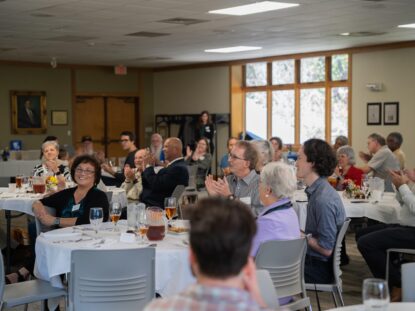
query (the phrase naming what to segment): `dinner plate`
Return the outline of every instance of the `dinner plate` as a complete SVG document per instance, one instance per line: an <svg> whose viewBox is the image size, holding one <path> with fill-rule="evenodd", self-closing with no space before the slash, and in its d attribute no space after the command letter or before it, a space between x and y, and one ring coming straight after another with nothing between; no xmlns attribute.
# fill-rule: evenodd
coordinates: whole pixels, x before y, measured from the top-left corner
<svg viewBox="0 0 415 311"><path fill-rule="evenodd" d="M60 241L69 240L74 240L80 238L81 238L82 234L81 232L74 232L72 228L68 228L69 230L62 229L58 230L54 230L43 233L42 234L43 237L49 240L62 240Z"/></svg>

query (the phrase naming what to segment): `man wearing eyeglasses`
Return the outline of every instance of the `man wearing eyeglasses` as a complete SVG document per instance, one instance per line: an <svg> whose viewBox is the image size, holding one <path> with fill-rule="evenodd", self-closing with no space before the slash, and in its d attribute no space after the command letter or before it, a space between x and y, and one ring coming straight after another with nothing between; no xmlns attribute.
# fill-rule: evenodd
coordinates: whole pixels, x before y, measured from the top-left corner
<svg viewBox="0 0 415 311"><path fill-rule="evenodd" d="M107 185L114 185L120 187L124 181L125 177L123 173L126 166L131 168L135 168L134 159L135 154L138 149L135 144L135 135L130 131L123 131L120 135L120 142L121 146L124 151L128 151L128 154L124 163L124 166L121 172L114 172L113 168L108 163L104 163L101 165L102 169L108 173L114 177L110 178L103 176L102 181Z"/></svg>
<svg viewBox="0 0 415 311"><path fill-rule="evenodd" d="M256 216L260 214L263 207L260 201L258 189L259 179L259 175L256 173L255 168L258 161L258 154L255 148L247 141L238 141L229 154L229 164L231 175L227 176L222 179L215 181L211 175L207 176L205 183L207 191L211 195L218 195L227 197L231 199L237 199L250 206L254 215Z"/></svg>

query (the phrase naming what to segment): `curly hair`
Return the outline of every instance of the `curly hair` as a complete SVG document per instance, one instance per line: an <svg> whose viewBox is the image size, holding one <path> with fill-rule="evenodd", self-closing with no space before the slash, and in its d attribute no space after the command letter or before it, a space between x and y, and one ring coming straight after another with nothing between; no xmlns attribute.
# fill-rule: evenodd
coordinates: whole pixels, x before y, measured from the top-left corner
<svg viewBox="0 0 415 311"><path fill-rule="evenodd" d="M307 162L313 163L313 170L320 176L326 177L332 175L337 164L337 160L336 155L334 151L330 145L326 142L320 139L308 139L303 145L303 150L307 158Z"/></svg>

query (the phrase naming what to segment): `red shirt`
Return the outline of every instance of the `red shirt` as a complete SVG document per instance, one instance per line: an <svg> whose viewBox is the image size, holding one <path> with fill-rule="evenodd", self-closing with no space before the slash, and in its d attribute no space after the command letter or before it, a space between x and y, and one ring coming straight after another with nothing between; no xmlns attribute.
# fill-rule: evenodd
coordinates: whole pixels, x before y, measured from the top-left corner
<svg viewBox="0 0 415 311"><path fill-rule="evenodd" d="M356 185L361 186L362 176L364 173L361 169L357 168L352 165L344 176L343 175L344 179L349 179L353 181Z"/></svg>

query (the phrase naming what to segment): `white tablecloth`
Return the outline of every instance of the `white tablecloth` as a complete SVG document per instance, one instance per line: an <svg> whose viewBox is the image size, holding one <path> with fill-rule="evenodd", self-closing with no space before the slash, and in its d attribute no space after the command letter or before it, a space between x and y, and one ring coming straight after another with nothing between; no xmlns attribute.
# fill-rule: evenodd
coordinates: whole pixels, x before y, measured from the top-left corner
<svg viewBox="0 0 415 311"><path fill-rule="evenodd" d="M33 202L42 198L42 195L38 194L16 193L10 193L7 188L2 187L0 190L0 209L22 212L33 216L32 206Z"/></svg>
<svg viewBox="0 0 415 311"><path fill-rule="evenodd" d="M362 200L347 199L342 195L342 191L338 193L342 200L344 205L347 217L365 217L385 223L398 223L399 221L400 204L395 198L395 193L385 193L381 202L377 203L361 202ZM307 197L303 190L298 190L295 194L295 202L293 206L297 213L300 223L300 228L304 230L307 213Z"/></svg>
<svg viewBox="0 0 415 311"><path fill-rule="evenodd" d="M35 273L36 277L47 281L51 281L52 285L57 287L62 286L59 275L70 272L70 262L72 250L79 249L124 249L144 247L137 242L133 243L124 243L119 241L119 237L115 235L104 235L105 244L93 245L97 240L92 240L87 236L81 236L87 241L57 243L41 235L37 238L36 247L36 254ZM188 247L182 242L188 239L188 235L173 235L168 233L163 241L151 242L157 244L156 250L155 273L155 288L157 293L164 297L170 296L181 291L189 285L195 282L195 280L191 273L188 258ZM68 230L73 230L70 228L56 230L56 232ZM112 224L104 223L104 227Z"/></svg>
<svg viewBox="0 0 415 311"><path fill-rule="evenodd" d="M402 303L390 303L386 311L411 311L415 310L415 303L412 302L408 303L404 303L400 302ZM363 304L359 305L354 305L337 308L326 310L329 311L365 311L365 308Z"/></svg>

